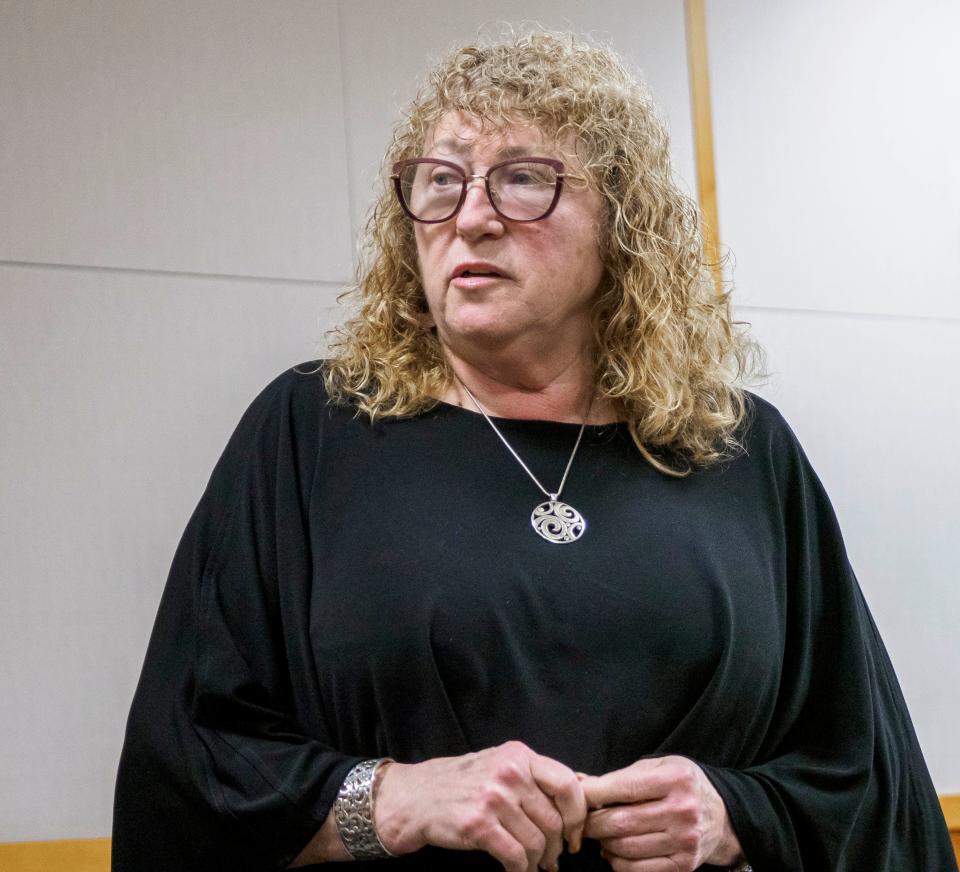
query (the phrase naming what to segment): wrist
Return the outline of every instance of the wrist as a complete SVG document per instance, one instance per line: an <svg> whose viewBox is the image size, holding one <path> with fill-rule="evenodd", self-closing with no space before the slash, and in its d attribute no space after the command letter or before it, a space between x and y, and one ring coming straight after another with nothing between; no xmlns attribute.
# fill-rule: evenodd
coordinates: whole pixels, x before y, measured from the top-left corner
<svg viewBox="0 0 960 872"><path fill-rule="evenodd" d="M725 804L720 794L709 780L704 777L707 788L706 814L713 823L714 842L712 851L704 858L707 863L724 868L733 872L748 872L741 867L747 866L746 858L738 837L734 830Z"/></svg>
<svg viewBox="0 0 960 872"><path fill-rule="evenodd" d="M354 860L366 860L392 856L391 852L384 845L376 826L375 807L379 784L383 772L393 761L388 758L362 760L349 771L340 788L332 809L334 820L342 845Z"/></svg>
<svg viewBox="0 0 960 872"><path fill-rule="evenodd" d="M731 830L725 833L707 861L711 864L736 872L741 872L741 867L747 866L746 858L737 838Z"/></svg>
<svg viewBox="0 0 960 872"><path fill-rule="evenodd" d="M740 845L739 841L727 822L724 834L719 845L708 861L710 864L722 867L730 872L753 872Z"/></svg>
<svg viewBox="0 0 960 872"><path fill-rule="evenodd" d="M409 783L417 764L404 764L393 761L382 768L376 790L374 809L374 823L382 844L390 854L397 855L411 853L425 846L426 840L412 815L415 804L412 800L413 791L409 790Z"/></svg>
<svg viewBox="0 0 960 872"><path fill-rule="evenodd" d="M733 829L725 807L721 801L722 811L720 831L716 845L707 860L711 865L719 866L734 872L747 872L748 868L745 855L736 834Z"/></svg>

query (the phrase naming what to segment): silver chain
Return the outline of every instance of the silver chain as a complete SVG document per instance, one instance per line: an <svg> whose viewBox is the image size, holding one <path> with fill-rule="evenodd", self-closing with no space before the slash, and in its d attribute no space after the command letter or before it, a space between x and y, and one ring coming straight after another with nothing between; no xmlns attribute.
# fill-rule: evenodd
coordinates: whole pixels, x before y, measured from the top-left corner
<svg viewBox="0 0 960 872"><path fill-rule="evenodd" d="M547 490L543 486L496 426L490 417L473 394L456 373L457 380L488 423L506 447L536 485L547 498L554 501L558 500L562 492L581 441L593 402L593 395L583 420L572 452L570 456L560 484L556 492L552 493Z"/></svg>

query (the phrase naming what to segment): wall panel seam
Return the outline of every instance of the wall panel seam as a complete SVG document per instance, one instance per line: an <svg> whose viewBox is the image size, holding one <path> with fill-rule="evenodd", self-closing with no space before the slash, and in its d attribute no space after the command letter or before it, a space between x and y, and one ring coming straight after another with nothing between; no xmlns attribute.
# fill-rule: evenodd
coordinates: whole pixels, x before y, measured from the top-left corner
<svg viewBox="0 0 960 872"><path fill-rule="evenodd" d="M29 261L0 260L0 267L56 271L71 271L92 273L138 275L156 277L225 280L251 283L265 283L295 286L329 286L341 288L347 284L346 280L336 280L236 274L186 271L64 263Z"/></svg>
<svg viewBox="0 0 960 872"><path fill-rule="evenodd" d="M952 316L917 315L906 313L891 313L845 310L837 310L779 306L769 306L735 303L736 312L747 312L751 311L778 314L786 313L790 314L807 315L876 321L911 322L934 324L955 325L960 324L960 317Z"/></svg>

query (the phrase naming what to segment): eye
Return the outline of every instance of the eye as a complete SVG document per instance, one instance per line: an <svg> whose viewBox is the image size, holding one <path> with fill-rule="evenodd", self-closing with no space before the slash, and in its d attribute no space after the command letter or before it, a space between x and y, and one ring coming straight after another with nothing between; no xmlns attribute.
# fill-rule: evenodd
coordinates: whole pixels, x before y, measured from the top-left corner
<svg viewBox="0 0 960 872"><path fill-rule="evenodd" d="M506 184L519 187L548 185L553 184L553 177L551 172L548 168L535 165L524 165L510 168L506 178Z"/></svg>
<svg viewBox="0 0 960 872"><path fill-rule="evenodd" d="M443 187L451 185L458 185L462 182L459 174L447 168L437 168L432 173L430 178L431 184L437 187Z"/></svg>

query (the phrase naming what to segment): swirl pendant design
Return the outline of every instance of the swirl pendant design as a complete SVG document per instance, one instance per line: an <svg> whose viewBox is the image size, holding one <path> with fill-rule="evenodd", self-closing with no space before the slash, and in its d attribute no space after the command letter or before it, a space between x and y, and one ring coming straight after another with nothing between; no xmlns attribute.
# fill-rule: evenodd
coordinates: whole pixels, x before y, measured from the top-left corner
<svg viewBox="0 0 960 872"><path fill-rule="evenodd" d="M582 515L570 505L553 498L536 506L531 516L531 523L535 531L543 538L550 542L564 544L576 541L582 536L586 528L586 522Z"/></svg>

